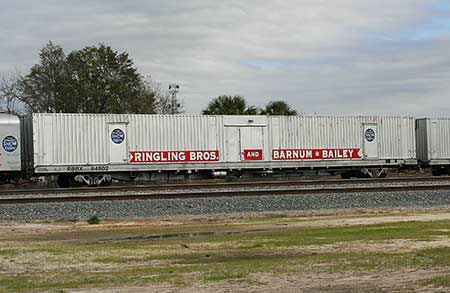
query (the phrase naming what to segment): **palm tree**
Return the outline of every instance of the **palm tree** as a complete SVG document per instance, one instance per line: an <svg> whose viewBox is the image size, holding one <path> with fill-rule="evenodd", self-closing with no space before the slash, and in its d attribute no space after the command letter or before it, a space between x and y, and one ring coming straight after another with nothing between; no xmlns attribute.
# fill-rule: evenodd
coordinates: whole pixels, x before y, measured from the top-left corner
<svg viewBox="0 0 450 293"><path fill-rule="evenodd" d="M291 108L285 101L274 101L270 102L266 105L264 109L261 110L261 115L297 115L297 111L296 110Z"/></svg>
<svg viewBox="0 0 450 293"><path fill-rule="evenodd" d="M212 100L202 112L203 114L208 115L256 115L258 111L256 107L251 106L247 106L245 99L241 96L237 95L233 96L223 95Z"/></svg>

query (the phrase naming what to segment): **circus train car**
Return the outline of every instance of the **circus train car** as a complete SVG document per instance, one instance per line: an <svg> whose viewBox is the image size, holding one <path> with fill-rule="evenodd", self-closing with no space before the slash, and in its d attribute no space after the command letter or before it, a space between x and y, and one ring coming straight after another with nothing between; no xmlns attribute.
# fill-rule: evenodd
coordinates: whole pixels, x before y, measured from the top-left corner
<svg viewBox="0 0 450 293"><path fill-rule="evenodd" d="M345 178L355 176L382 177L387 169L417 165L416 151L415 119L411 117L353 116L340 117L330 116L219 116L197 115L146 115L124 114L60 114L36 113L22 119L23 139L26 151L24 168L30 169L38 175L56 177L59 185L65 187L73 184L98 185L108 184L114 180L159 180L232 176L272 176L288 174L298 176L314 173L326 173L340 175ZM4 137L11 136L5 132Z"/></svg>

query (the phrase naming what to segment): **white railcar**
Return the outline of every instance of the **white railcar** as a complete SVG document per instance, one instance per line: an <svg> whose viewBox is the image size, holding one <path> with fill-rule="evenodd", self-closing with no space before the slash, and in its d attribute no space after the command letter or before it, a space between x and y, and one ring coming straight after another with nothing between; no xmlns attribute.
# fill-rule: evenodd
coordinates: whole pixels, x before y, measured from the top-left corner
<svg viewBox="0 0 450 293"><path fill-rule="evenodd" d="M425 118L416 120L417 157L421 165L425 167L431 167L434 174L438 175L446 173L450 173L450 118Z"/></svg>
<svg viewBox="0 0 450 293"><path fill-rule="evenodd" d="M170 115L80 114L33 114L32 121L35 172L39 174L76 174L77 180L92 184L108 181L113 177L157 176L171 172L181 174L230 174L250 171L266 173L323 169L344 172L350 170L380 171L384 168L416 164L414 117L371 117L357 116L353 117L287 116L226 116Z"/></svg>
<svg viewBox="0 0 450 293"><path fill-rule="evenodd" d="M0 139L1 143L0 152L0 171L4 175L10 172L17 172L21 171L21 144L20 125L20 121L18 117L14 115L4 113L0 113Z"/></svg>

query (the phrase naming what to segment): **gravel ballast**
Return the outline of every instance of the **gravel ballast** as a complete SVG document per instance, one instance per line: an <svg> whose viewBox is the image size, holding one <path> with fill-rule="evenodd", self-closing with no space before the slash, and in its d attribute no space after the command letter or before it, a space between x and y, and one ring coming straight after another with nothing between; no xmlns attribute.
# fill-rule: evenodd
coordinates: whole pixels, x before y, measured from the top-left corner
<svg viewBox="0 0 450 293"><path fill-rule="evenodd" d="M364 208L428 206L450 205L450 191L409 191L406 192L343 193L337 194L287 195L258 196L179 199L132 200L110 201L76 202L52 203L12 204L0 205L0 220L13 221L60 220L84 220L93 215L103 218L147 217L177 215L219 214L228 213L274 211L300 211L333 209Z"/></svg>

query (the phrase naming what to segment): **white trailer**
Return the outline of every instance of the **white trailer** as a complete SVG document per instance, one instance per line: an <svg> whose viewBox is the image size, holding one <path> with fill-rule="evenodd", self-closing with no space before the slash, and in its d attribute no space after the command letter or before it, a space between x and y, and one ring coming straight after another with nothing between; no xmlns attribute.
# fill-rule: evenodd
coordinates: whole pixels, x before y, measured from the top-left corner
<svg viewBox="0 0 450 293"><path fill-rule="evenodd" d="M270 173L274 171L324 169L347 170L351 169L380 170L384 168L416 164L414 117L400 117L358 116L352 117L314 116L224 116L178 115L70 114L33 114L33 140L35 173L44 174L76 174L79 181L92 182L108 181L113 175L128 173L133 177L139 173L158 174L166 172L175 172L189 174L203 171L218 174L251 171Z"/></svg>
<svg viewBox="0 0 450 293"><path fill-rule="evenodd" d="M434 174L437 175L450 173L450 118L424 118L416 120L416 131L417 153L417 157L420 164L425 167L431 167Z"/></svg>

